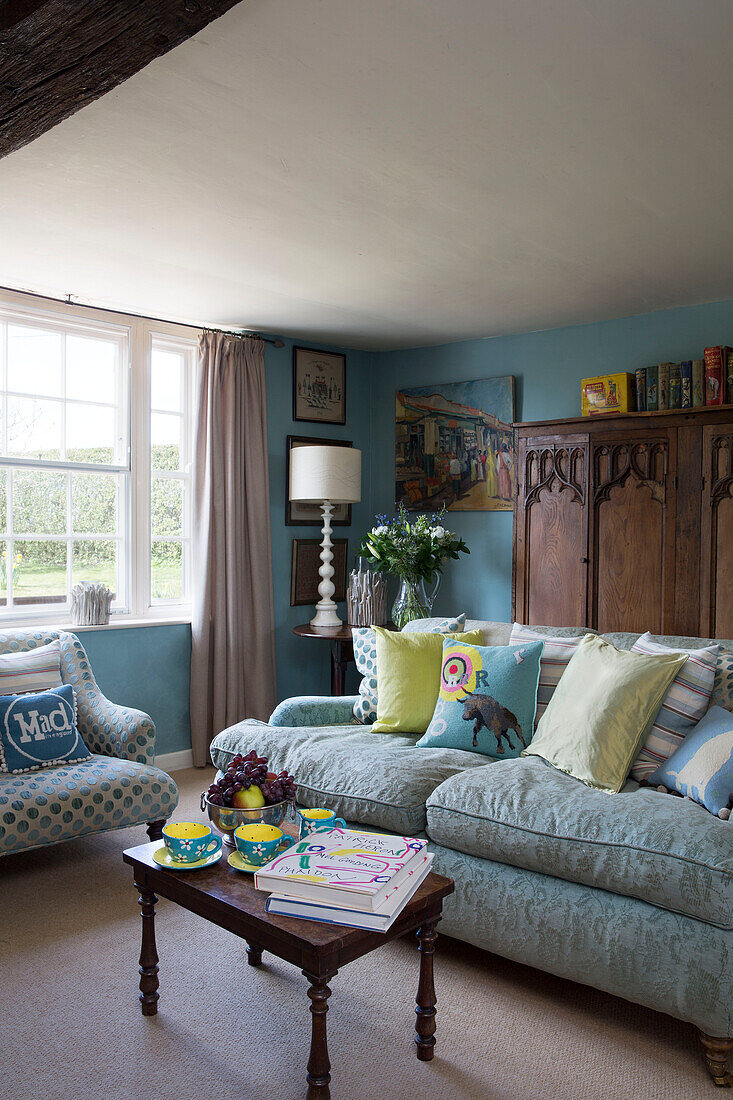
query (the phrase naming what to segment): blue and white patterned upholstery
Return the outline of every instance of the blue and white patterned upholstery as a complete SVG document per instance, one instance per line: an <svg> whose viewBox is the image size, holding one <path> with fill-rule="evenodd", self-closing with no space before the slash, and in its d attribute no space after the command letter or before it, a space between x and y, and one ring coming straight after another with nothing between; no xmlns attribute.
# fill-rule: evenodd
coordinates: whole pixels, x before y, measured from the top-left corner
<svg viewBox="0 0 733 1100"><path fill-rule="evenodd" d="M0 653L27 651L60 640L62 682L73 686L76 695L78 728L93 757L77 764L61 765L22 775L0 774L0 855L51 844L83 835L170 818L178 802L178 788L169 775L153 766L155 751L155 727L151 718L143 712L114 704L103 695L94 677L86 652L77 636L67 631L39 630L0 633Z"/></svg>

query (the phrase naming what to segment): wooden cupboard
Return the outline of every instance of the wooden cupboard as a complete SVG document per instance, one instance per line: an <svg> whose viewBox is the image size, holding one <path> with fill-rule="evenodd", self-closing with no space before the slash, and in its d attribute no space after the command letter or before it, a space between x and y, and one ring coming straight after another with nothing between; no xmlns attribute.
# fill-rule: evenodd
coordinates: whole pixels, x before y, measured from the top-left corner
<svg viewBox="0 0 733 1100"><path fill-rule="evenodd" d="M515 425L516 487L512 600L515 620L531 624L589 626L602 632L633 631L711 637L733 637L733 406Z"/></svg>

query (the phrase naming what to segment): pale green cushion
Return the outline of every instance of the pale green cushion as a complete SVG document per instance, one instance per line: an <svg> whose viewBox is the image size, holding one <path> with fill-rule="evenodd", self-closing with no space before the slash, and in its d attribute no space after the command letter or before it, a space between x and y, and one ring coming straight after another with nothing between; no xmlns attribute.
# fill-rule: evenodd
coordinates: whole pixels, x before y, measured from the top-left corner
<svg viewBox="0 0 733 1100"><path fill-rule="evenodd" d="M443 643L446 637L460 641L482 644L483 638L481 631L442 634L393 632L381 627L374 627L377 641L377 672L379 684L377 719L372 728L377 733L425 733L433 715L439 692Z"/></svg>
<svg viewBox="0 0 733 1100"><path fill-rule="evenodd" d="M559 769L593 787L618 793L623 787L634 759L650 728L670 684L687 659L685 654L673 653L651 656L620 650L598 636L588 634L583 640L569 662L537 728L534 739L522 755L537 755Z"/></svg>

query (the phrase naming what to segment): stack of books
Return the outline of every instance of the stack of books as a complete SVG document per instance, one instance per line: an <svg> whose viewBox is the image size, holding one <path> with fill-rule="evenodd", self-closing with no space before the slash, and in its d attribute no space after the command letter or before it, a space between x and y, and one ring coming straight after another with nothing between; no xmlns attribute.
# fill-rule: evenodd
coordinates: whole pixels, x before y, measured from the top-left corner
<svg viewBox="0 0 733 1100"><path fill-rule="evenodd" d="M426 851L427 840L336 828L315 834L295 844L257 871L254 877L255 888L271 893L265 906L268 912L384 932L388 931L430 870L434 856Z"/></svg>

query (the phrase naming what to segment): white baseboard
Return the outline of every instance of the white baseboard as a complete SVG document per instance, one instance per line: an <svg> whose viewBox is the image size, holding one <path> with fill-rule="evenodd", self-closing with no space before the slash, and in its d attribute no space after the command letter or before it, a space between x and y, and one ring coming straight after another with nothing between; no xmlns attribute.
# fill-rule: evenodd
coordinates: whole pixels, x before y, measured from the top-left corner
<svg viewBox="0 0 733 1100"><path fill-rule="evenodd" d="M187 749L155 756L155 766L168 773L193 767L192 749Z"/></svg>

